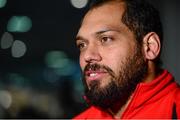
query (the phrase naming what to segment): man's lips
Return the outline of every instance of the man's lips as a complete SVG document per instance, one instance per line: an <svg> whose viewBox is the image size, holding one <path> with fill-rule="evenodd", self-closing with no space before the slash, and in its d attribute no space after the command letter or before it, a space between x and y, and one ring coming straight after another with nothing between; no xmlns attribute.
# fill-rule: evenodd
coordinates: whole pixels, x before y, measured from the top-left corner
<svg viewBox="0 0 180 120"><path fill-rule="evenodd" d="M93 80L97 80L102 78L103 76L104 75L108 72L104 71L94 71L90 70L85 72L85 76L88 81Z"/></svg>

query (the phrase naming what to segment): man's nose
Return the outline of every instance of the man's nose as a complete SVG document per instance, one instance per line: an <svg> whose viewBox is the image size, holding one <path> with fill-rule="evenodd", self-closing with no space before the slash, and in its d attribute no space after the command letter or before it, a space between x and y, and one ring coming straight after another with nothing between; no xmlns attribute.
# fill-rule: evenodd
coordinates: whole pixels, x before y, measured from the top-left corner
<svg viewBox="0 0 180 120"><path fill-rule="evenodd" d="M101 55L97 46L96 46L90 45L92 46L88 46L88 48L87 48L85 53L84 56L85 61L88 63L98 62L102 60L102 59Z"/></svg>

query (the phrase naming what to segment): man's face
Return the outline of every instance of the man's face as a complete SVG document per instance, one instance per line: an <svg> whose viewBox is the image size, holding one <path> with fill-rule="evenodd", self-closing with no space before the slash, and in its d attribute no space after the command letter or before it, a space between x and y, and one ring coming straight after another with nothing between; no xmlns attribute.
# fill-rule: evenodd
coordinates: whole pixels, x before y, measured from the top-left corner
<svg viewBox="0 0 180 120"><path fill-rule="evenodd" d="M101 107L107 107L111 106L115 102L116 102L123 97L127 96L126 100L130 93L134 89L138 82L142 80L146 71L146 65L140 48L137 44L135 38L133 34L121 21L122 15L124 11L123 4L111 3L113 4L106 4L102 6L93 9L86 14L83 21L80 29L78 33L76 43L80 50L80 65L83 72L83 76L86 89L86 95L92 103Z"/></svg>

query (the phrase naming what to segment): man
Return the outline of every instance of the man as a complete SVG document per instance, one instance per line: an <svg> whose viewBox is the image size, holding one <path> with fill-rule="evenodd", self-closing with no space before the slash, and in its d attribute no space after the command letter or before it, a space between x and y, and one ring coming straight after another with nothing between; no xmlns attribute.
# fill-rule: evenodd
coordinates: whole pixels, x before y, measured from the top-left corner
<svg viewBox="0 0 180 120"><path fill-rule="evenodd" d="M90 104L89 108L74 118L77 119L94 119L92 118L101 119L105 119L120 118L124 119L155 118L180 118L180 89L174 80L171 74L166 70L160 69L160 55L162 43L162 29L159 15L156 9L144 1L130 0L99 0L94 3L90 9L85 15L76 38L76 44L80 51L80 63L83 73L83 80L85 87L85 99Z"/></svg>

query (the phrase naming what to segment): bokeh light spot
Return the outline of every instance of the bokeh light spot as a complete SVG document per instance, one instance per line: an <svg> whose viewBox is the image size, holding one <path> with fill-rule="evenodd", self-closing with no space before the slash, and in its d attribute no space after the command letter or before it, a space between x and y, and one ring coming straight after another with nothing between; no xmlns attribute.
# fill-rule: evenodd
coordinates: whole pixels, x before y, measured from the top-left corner
<svg viewBox="0 0 180 120"><path fill-rule="evenodd" d="M71 0L71 3L73 7L78 8L78 9L83 8L87 5L88 1L89 0Z"/></svg>
<svg viewBox="0 0 180 120"><path fill-rule="evenodd" d="M10 47L11 47L11 46L13 43L13 37L10 33L6 32L5 32L2 37L1 40L1 47L2 49L6 49Z"/></svg>
<svg viewBox="0 0 180 120"><path fill-rule="evenodd" d="M8 91L2 90L0 92L0 105L6 109L8 109L11 105L12 101L12 97L10 93Z"/></svg>
<svg viewBox="0 0 180 120"><path fill-rule="evenodd" d="M72 60L68 59L66 59L66 65L65 63L63 68L59 68L55 69L56 74L60 75L61 76L69 76L73 75L73 72L74 74L76 67L75 69L75 65Z"/></svg>
<svg viewBox="0 0 180 120"><path fill-rule="evenodd" d="M46 65L50 68L53 69L54 72L59 76L71 76L74 72L76 68L75 63L70 59L69 59L65 53L61 51L50 51L52 52L48 52L45 58Z"/></svg>
<svg viewBox="0 0 180 120"><path fill-rule="evenodd" d="M45 69L43 73L43 76L45 80L51 83L54 83L59 80L59 75L58 75L53 71L55 70L49 69Z"/></svg>
<svg viewBox="0 0 180 120"><path fill-rule="evenodd" d="M28 85L27 79L20 74L16 73L10 73L6 76L8 77L8 81L11 83L9 84L20 87L24 87L27 83Z"/></svg>
<svg viewBox="0 0 180 120"><path fill-rule="evenodd" d="M15 40L12 46L11 53L12 51L12 56L16 58L22 57L26 52L27 50L25 43L19 40Z"/></svg>
<svg viewBox="0 0 180 120"><path fill-rule="evenodd" d="M2 8L6 5L7 1L8 0L0 0L0 8Z"/></svg>
<svg viewBox="0 0 180 120"><path fill-rule="evenodd" d="M14 17L10 17L12 18L8 21L7 30L11 32L26 32L30 30L32 26L32 22L30 18L26 16L12 16Z"/></svg>
<svg viewBox="0 0 180 120"><path fill-rule="evenodd" d="M53 68L63 68L65 64L66 66L67 63L67 59L66 61L67 57L66 54L64 52L60 51L51 51L47 53L45 59L45 61L48 67Z"/></svg>

